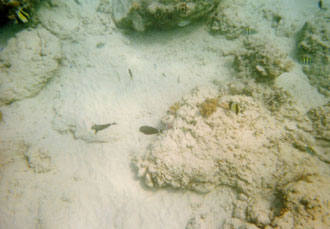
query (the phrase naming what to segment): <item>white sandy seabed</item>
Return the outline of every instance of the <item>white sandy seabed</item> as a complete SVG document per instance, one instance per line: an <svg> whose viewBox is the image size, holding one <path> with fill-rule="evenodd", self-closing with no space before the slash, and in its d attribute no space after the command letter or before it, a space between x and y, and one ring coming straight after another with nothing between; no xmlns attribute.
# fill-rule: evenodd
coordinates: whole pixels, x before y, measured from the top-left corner
<svg viewBox="0 0 330 229"><path fill-rule="evenodd" d="M314 137L316 132L317 120L307 118L306 111L325 105L329 100L310 85L292 51L296 45L294 36L277 36L267 21L261 24L255 39L266 35L288 52L293 65L291 70L281 75L271 87L237 79L228 83L237 74L232 66L234 59L230 53L240 48L240 39L227 40L224 36L210 34L204 24L191 25L173 30L126 34L116 28L109 13L99 11L99 2L90 0L68 1L46 1L38 10L39 24L19 32L11 38L1 38L1 69L1 73L1 111L3 116L0 128L0 228L229 228L328 228L329 224L329 154L326 143L319 143ZM279 12L291 27L287 30L297 31L319 11L315 1L263 1L238 8L237 16L243 16L261 7ZM200 114L203 101L208 98L217 98L219 105L214 113L206 117ZM138 131L143 124L165 129L160 135L144 135ZM90 128L95 124L110 123L118 123L96 134ZM240 104L242 111L238 115L225 108L232 101ZM327 120L323 109L313 112ZM281 109L275 103L285 103ZM2 35L11 28L3 28Z"/></svg>

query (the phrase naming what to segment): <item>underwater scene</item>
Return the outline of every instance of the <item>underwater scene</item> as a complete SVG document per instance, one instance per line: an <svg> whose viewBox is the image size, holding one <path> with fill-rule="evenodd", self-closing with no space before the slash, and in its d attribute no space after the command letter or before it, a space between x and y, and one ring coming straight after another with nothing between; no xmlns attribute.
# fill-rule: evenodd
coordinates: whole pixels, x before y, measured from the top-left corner
<svg viewBox="0 0 330 229"><path fill-rule="evenodd" d="M220 229L330 229L330 0L31 0L0 0L0 229Z"/></svg>

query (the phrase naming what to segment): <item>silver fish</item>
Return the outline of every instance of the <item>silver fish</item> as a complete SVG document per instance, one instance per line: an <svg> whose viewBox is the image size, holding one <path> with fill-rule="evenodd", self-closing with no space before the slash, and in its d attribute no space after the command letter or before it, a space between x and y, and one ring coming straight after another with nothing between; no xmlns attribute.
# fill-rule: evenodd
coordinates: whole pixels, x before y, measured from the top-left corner
<svg viewBox="0 0 330 229"><path fill-rule="evenodd" d="M99 131L103 130L107 128L112 125L116 125L118 123L113 122L113 123L104 124L98 125L96 124L91 127L92 130L95 130L95 134Z"/></svg>

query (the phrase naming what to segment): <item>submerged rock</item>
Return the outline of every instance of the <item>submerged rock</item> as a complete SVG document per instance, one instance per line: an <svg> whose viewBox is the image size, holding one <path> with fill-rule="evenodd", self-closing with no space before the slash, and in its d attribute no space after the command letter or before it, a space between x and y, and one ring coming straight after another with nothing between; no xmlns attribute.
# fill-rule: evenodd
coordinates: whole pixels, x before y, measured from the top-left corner
<svg viewBox="0 0 330 229"><path fill-rule="evenodd" d="M142 32L149 28L162 29L186 26L191 22L197 20L206 15L214 9L219 4L220 0L196 0L192 1L168 0L115 0L113 3L113 8L112 15L115 22L120 28Z"/></svg>
<svg viewBox="0 0 330 229"><path fill-rule="evenodd" d="M40 27L33 30L25 30L16 34L16 37L12 38L8 41L8 44L0 54L0 105L7 104L26 97L30 97L38 93L55 74L58 68L61 57L61 50L60 43L57 37L56 37L46 30Z"/></svg>

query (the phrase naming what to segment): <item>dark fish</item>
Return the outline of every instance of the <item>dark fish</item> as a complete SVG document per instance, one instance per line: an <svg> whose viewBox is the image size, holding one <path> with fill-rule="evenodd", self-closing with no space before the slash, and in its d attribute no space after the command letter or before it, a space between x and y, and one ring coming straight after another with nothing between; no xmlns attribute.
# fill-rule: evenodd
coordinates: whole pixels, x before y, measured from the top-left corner
<svg viewBox="0 0 330 229"><path fill-rule="evenodd" d="M160 133L160 132L161 131L156 128L149 126L141 126L139 129L139 131L147 135L157 134Z"/></svg>
<svg viewBox="0 0 330 229"><path fill-rule="evenodd" d="M107 128L112 125L116 125L116 123L114 122L112 123L104 124L100 125L96 125L96 124L91 127L92 130L95 130L95 134L99 131L103 130Z"/></svg>
<svg viewBox="0 0 330 229"><path fill-rule="evenodd" d="M133 80L133 74L131 70L132 69L128 69L129 75L131 80Z"/></svg>

